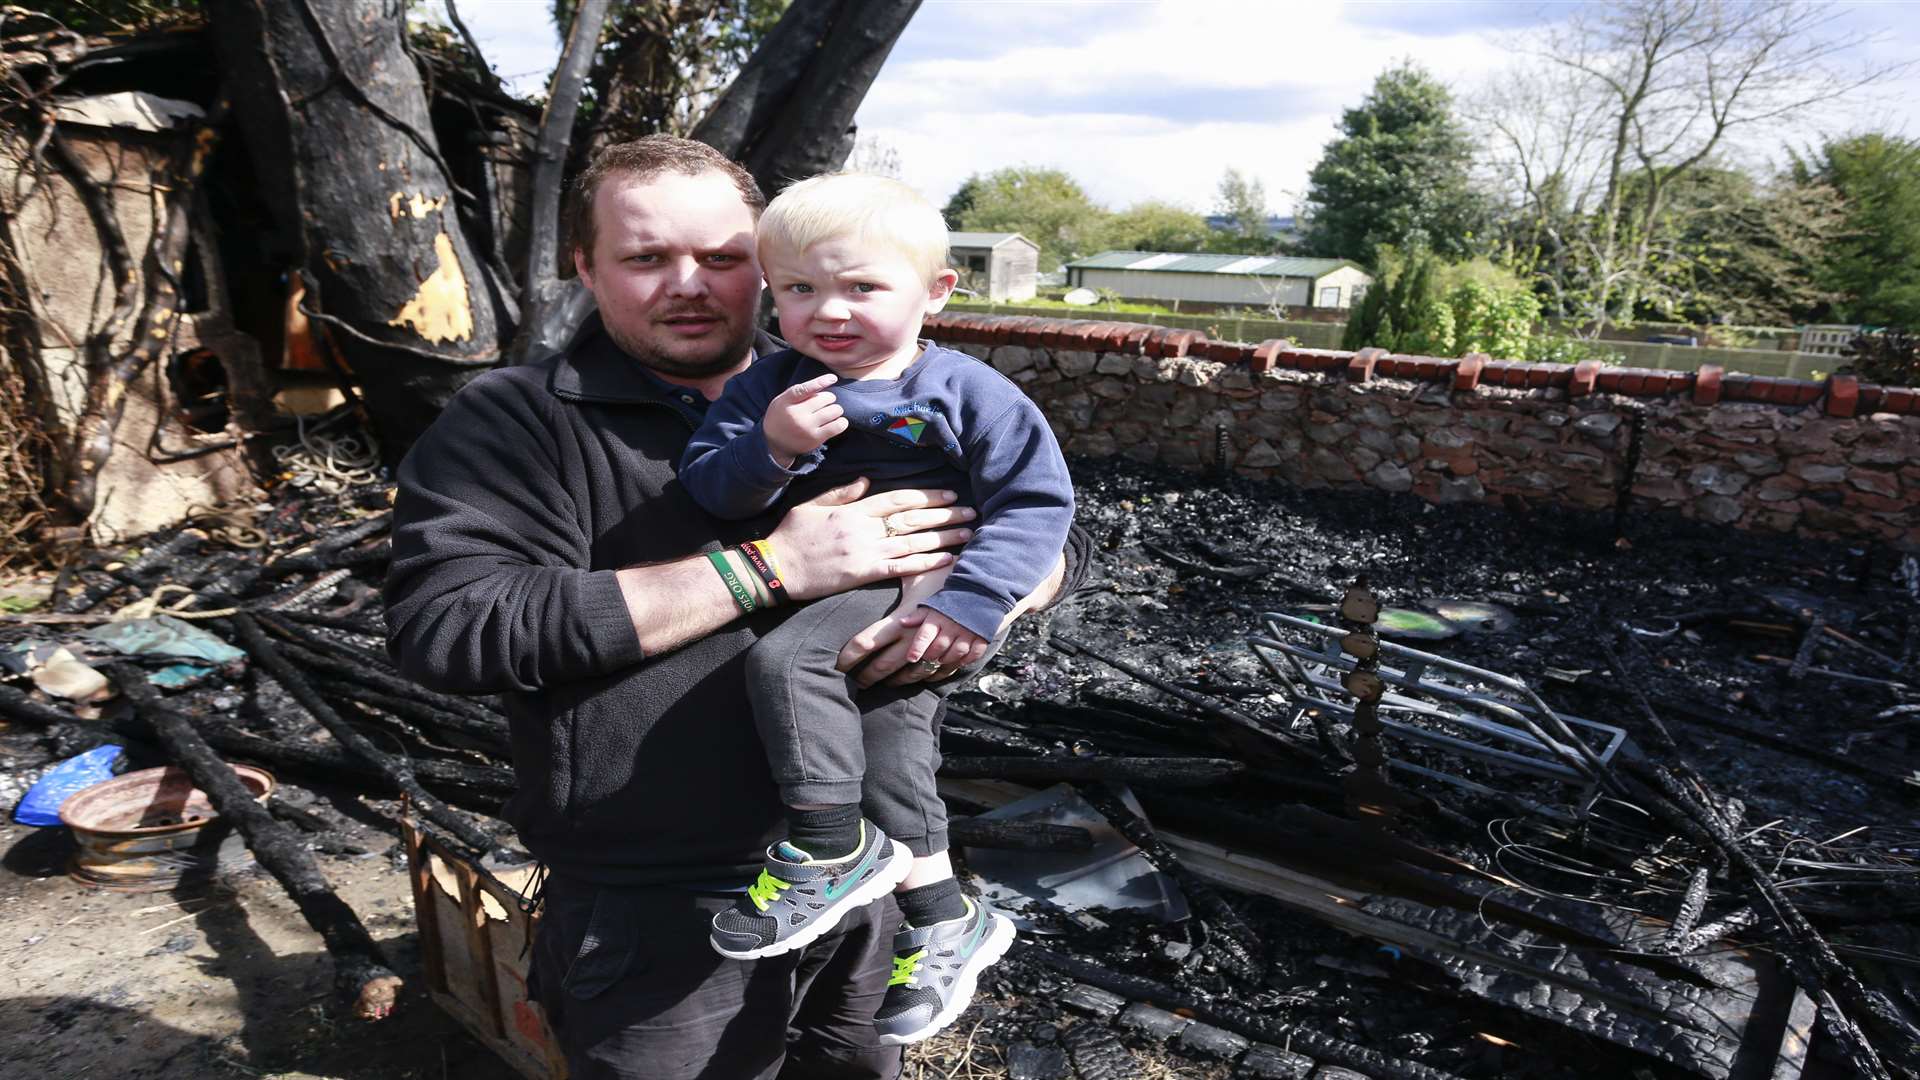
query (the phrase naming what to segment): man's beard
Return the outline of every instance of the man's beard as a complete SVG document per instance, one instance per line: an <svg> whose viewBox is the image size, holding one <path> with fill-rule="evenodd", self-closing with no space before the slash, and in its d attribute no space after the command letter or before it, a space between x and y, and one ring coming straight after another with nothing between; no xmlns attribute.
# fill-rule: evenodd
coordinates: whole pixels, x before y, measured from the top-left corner
<svg viewBox="0 0 1920 1080"><path fill-rule="evenodd" d="M609 336L622 350L648 368L664 375L686 378L705 378L731 370L745 359L754 338L754 328L750 321L743 324L732 338L716 348L713 355L688 357L667 355L648 344L632 337L610 323L602 322Z"/></svg>

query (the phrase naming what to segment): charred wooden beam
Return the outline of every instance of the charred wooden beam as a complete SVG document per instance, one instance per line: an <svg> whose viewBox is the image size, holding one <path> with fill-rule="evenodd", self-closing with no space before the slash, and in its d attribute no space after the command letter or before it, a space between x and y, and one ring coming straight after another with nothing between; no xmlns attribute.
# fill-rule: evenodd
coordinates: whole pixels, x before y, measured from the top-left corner
<svg viewBox="0 0 1920 1080"><path fill-rule="evenodd" d="M234 825L259 863L284 887L309 924L320 934L335 964L335 984L351 1001L355 1014L363 1019L381 1019L392 1011L402 984L351 907L338 897L299 838L273 816L181 715L171 710L150 708L159 701L141 669L121 662L109 668L123 692L139 706L147 706L147 719L168 750L223 817Z"/></svg>
<svg viewBox="0 0 1920 1080"><path fill-rule="evenodd" d="M1311 745L1291 734L1279 731L1211 698L1184 689L1133 664L1095 649L1080 640L1056 633L1049 638L1049 643L1069 655L1082 654L1101 662L1238 729L1255 737L1258 745L1296 761L1302 756L1315 757Z"/></svg>
<svg viewBox="0 0 1920 1080"><path fill-rule="evenodd" d="M86 612L113 594L130 585L149 587L149 576L157 569L168 569L181 557L198 546L204 538L183 528L164 540L152 545L118 571L103 580L87 584L79 591L59 599L54 610L62 614L74 614Z"/></svg>
<svg viewBox="0 0 1920 1080"><path fill-rule="evenodd" d="M344 721L325 701L303 674L279 652L250 615L236 613L230 621L247 652L348 751L375 767L388 782L414 802L421 814L479 853L494 851L498 843L421 787L410 763L382 752Z"/></svg>
<svg viewBox="0 0 1920 1080"><path fill-rule="evenodd" d="M502 724L476 721L462 715L446 712L412 700L369 690L358 684L341 680L320 678L313 683L323 696L337 703L347 703L375 708L396 718L428 726L440 738L451 736L457 741L463 736L467 742L477 741L486 749L503 758L511 751L506 730Z"/></svg>
<svg viewBox="0 0 1920 1080"><path fill-rule="evenodd" d="M416 701L439 710L461 716L476 724L489 726L494 730L504 732L506 720L475 701L428 690L398 676L388 675L360 664L323 653L299 643L288 642L277 647L287 657L298 662L302 668L350 682L379 692Z"/></svg>
<svg viewBox="0 0 1920 1080"><path fill-rule="evenodd" d="M1325 1062L1359 1071L1376 1080L1459 1080L1454 1074L1397 1058L1244 1008L1182 990L1170 985L1023 942L1017 946L1020 956L1088 984L1132 1000L1152 1002L1166 1008L1182 1010L1206 1022L1261 1042L1285 1046Z"/></svg>
<svg viewBox="0 0 1920 1080"><path fill-rule="evenodd" d="M117 736L151 743L156 737L147 718L160 711L171 712L194 726L217 751L238 759L302 772L319 778L385 781L382 773L373 765L358 759L335 746L259 736L207 718L195 717L156 700L133 713L102 721ZM416 775L424 785L465 805L469 800L463 791L502 798L512 793L516 785L510 769L418 758L411 763ZM0 715L34 726L54 730L67 728L99 730L91 723L35 701L18 689L0 682Z"/></svg>
<svg viewBox="0 0 1920 1080"><path fill-rule="evenodd" d="M1076 787L1081 796L1142 852L1152 865L1173 877L1213 931L1207 945L1221 958L1223 969L1244 982L1258 984L1265 972L1264 947L1255 932L1212 885L1189 871L1143 819L1133 813L1111 789L1085 783Z"/></svg>
<svg viewBox="0 0 1920 1080"><path fill-rule="evenodd" d="M1720 850L1739 873L1743 875L1782 924L1790 968L1815 997L1830 994L1837 1007L1830 1012L1829 1032L1842 1042L1854 1068L1865 1076L1889 1077L1882 1050L1909 1073L1920 1073L1920 1034L1885 996L1867 987L1800 912L1718 816L1664 768L1654 763L1628 762L1629 770L1646 786L1650 804L1674 824ZM1849 1037L1852 1023L1871 1030L1881 1044Z"/></svg>
<svg viewBox="0 0 1920 1080"><path fill-rule="evenodd" d="M1093 848L1092 834L1084 828L1049 823L969 817L950 820L948 828L951 843L955 845L1004 850L1059 852L1089 851Z"/></svg>
<svg viewBox="0 0 1920 1080"><path fill-rule="evenodd" d="M353 525L338 529L318 539L310 548L293 553L264 564L260 571L266 578L279 578L295 573L316 572L334 568L336 558L347 549L390 528L392 521L391 513L382 513L367 518Z"/></svg>
<svg viewBox="0 0 1920 1080"><path fill-rule="evenodd" d="M1674 917L1665 934L1661 946L1666 951L1676 953L1683 951L1678 947L1697 926L1706 906L1710 873L1708 867L1698 867L1692 876Z"/></svg>
<svg viewBox="0 0 1920 1080"><path fill-rule="evenodd" d="M1077 757L949 756L944 758L938 774L959 779L986 778L1024 782L1099 781L1149 784L1172 787L1197 787L1220 783L1246 771L1242 763L1228 759L1173 757Z"/></svg>

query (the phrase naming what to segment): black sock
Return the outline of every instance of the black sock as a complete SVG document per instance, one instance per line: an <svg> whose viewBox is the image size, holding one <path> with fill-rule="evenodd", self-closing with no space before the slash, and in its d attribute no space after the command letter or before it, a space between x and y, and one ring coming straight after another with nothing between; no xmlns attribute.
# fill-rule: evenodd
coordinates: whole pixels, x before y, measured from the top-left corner
<svg viewBox="0 0 1920 1080"><path fill-rule="evenodd" d="M861 812L858 804L845 804L814 810L789 809L789 843L817 859L833 860L852 854L860 843Z"/></svg>
<svg viewBox="0 0 1920 1080"><path fill-rule="evenodd" d="M948 878L930 884L897 892L895 897L908 924L915 927L924 927L965 916L967 909L957 878Z"/></svg>

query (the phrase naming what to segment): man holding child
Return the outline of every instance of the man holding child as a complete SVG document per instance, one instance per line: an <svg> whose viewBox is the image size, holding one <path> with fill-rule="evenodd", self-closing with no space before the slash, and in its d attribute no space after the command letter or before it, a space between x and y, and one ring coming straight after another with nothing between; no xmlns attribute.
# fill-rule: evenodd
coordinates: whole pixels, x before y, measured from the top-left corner
<svg viewBox="0 0 1920 1080"><path fill-rule="evenodd" d="M389 600L390 648L410 676L447 691L504 694L511 718L518 789L504 814L551 872L530 969L531 992L548 1011L575 1077L892 1077L900 1055L874 1028L891 980L902 995L892 901L857 907L792 949L721 949L724 913L761 910L806 888L770 872L812 862L820 891L846 892L857 868L836 858L858 782L835 789L830 816L809 822L821 859L791 843L787 818L816 804L781 796L749 704L749 650L802 602L905 577L844 647L821 638L840 671L857 664L858 706L919 700L915 723L866 724L853 749L870 762L938 763L924 683L977 663L1010 620L1085 569L1029 544L1034 583L998 581L989 609L1003 614L996 627L969 603L956 625L941 602L954 548L974 538L954 486L991 498L964 470L893 471L882 479L916 485L869 495L863 479L818 493L774 491L736 522L708 515L676 473L691 438L733 379L781 347L752 326L762 283L754 230L764 200L746 172L702 144L656 136L608 149L580 179L571 223L576 265L600 308L562 354L532 365L487 373L458 395L401 466ZM820 450L769 429L770 465L796 477ZM817 381L785 399L812 402L810 439L836 436ZM970 928L993 930L992 913L964 900ZM951 914L955 897L943 883L928 918ZM855 834L879 830L854 813ZM1059 497L1065 469L1045 485Z"/></svg>

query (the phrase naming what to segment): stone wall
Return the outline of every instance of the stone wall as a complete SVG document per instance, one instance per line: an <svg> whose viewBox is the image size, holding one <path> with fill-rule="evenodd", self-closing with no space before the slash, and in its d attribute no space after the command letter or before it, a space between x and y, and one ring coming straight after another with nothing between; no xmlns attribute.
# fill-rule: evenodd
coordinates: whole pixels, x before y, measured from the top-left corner
<svg viewBox="0 0 1920 1080"><path fill-rule="evenodd" d="M1710 365L1694 372L1512 363L1474 356L1458 360L1294 348L1283 339L1254 345L1209 340L1196 332L1119 323L945 314L928 321L928 335L987 361L1016 381L1041 405L1069 454L1127 457L1191 468L1220 467L1309 487L1368 487L1415 494L1437 503L1523 501L1603 509L1614 507L1629 479L1635 512L1658 508L1718 524L1850 539L1872 538L1920 550L1920 391L1862 384L1848 375L1815 382L1730 374Z"/></svg>

